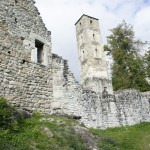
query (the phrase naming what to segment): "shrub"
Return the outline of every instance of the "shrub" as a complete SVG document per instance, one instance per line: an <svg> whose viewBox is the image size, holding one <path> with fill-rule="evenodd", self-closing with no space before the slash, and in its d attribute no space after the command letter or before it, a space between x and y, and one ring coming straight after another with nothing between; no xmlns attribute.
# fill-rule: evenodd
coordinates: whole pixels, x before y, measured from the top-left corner
<svg viewBox="0 0 150 150"><path fill-rule="evenodd" d="M22 117L21 116L14 108L7 104L6 98L5 100L3 97L0 97L0 128L5 129L9 129L14 130L14 131L19 129L19 123L20 125L23 121Z"/></svg>
<svg viewBox="0 0 150 150"><path fill-rule="evenodd" d="M4 98L0 97L0 128L10 128L11 125L13 120L12 117L12 113L13 115L14 109L10 106L9 106Z"/></svg>

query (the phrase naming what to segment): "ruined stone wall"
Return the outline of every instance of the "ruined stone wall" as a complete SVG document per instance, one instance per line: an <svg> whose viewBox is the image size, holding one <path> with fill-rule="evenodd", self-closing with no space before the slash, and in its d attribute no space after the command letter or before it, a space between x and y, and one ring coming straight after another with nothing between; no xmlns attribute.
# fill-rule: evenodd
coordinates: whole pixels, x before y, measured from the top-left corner
<svg viewBox="0 0 150 150"><path fill-rule="evenodd" d="M84 93L82 97L82 101L81 106L83 103L84 116L81 121L85 123L88 127L92 127L97 128L97 127L105 129L105 128L112 127L130 125L136 124L142 122L150 122L150 92L142 93L139 92L135 90L126 90L122 91L118 91L115 95L102 96L94 93L89 92Z"/></svg>
<svg viewBox="0 0 150 150"><path fill-rule="evenodd" d="M98 19L86 15L82 15L80 19L76 22L76 30L77 42L78 52L81 69L81 73L80 75L81 79L81 83L83 87L87 90L89 90L102 93L104 89L104 87L107 87L107 90L109 94L113 94L112 83L108 76L108 71L106 59L104 53L103 44L102 46L100 30L99 26Z"/></svg>
<svg viewBox="0 0 150 150"><path fill-rule="evenodd" d="M13 36L18 36L22 38L23 42L23 44L25 47L24 51L22 51L22 53L26 53L26 60L30 61L31 59L32 51L37 48L35 46L35 41L37 40L43 43L43 59L42 64L46 65L47 67L50 63L51 64L52 59L51 56L51 35L50 37L51 32L46 29L45 25L42 20L37 9L34 5L34 0L10 0L4 1L6 0L1 0L0 11L0 20L2 20L6 24L9 31Z"/></svg>
<svg viewBox="0 0 150 150"><path fill-rule="evenodd" d="M67 61L55 54L53 54L53 75L53 98L52 107L53 113L57 113L64 114L74 115L78 116L82 110L83 109L80 109L79 101L81 100L81 87L75 79L73 75L69 70Z"/></svg>
<svg viewBox="0 0 150 150"><path fill-rule="evenodd" d="M67 61L58 56L54 54L53 57L53 98L52 109L52 113L66 114L73 115L80 119L80 122L84 123L88 127L100 128L104 129L110 127L122 126L127 125L131 125L142 122L146 121L150 121L150 92L142 93L135 90L129 90L119 91L115 93L115 95L104 94L98 93L88 90L83 89L83 87L76 82L74 76L69 72Z"/></svg>
<svg viewBox="0 0 150 150"><path fill-rule="evenodd" d="M52 114L54 113L71 115L78 119L88 127L100 128L115 127L115 126L130 125L146 121L150 121L150 92L141 93L135 90L118 91L113 95L106 94L108 93L95 92L85 89L77 82L69 69L67 61L55 54L51 55L51 41L50 32L45 27L34 4L34 0L17 0L19 1L11 0L1 0L0 11L0 96L6 97L12 104L28 110L37 111L43 113ZM42 50L40 62L36 62L32 56L35 49L42 46ZM92 87L99 82L104 82L100 84L104 87L107 81L99 81L92 77L94 84L90 83Z"/></svg>
<svg viewBox="0 0 150 150"><path fill-rule="evenodd" d="M32 110L44 113L50 113L51 104L53 88L52 87L52 69L51 46L51 41L50 32L46 29L37 9L34 5L34 0L21 0L17 1L13 0L1 0L0 11L0 84L1 82L0 89L0 95L6 97L13 104L19 106L24 109ZM43 45L42 49L43 53L40 55L43 59L41 63L37 63L32 60L32 52L36 47L36 40L40 41Z"/></svg>
<svg viewBox="0 0 150 150"><path fill-rule="evenodd" d="M115 95L115 101L117 109L119 113L118 115L122 115L121 116L119 119L120 124L123 125L130 125L142 122L150 121L150 92L141 93L141 92L135 90L129 89L128 90L120 91L118 91Z"/></svg>
<svg viewBox="0 0 150 150"><path fill-rule="evenodd" d="M1 20L5 20L7 25L8 25L9 31L10 29L12 33L20 36L27 37L31 32L41 36L48 40L50 43L50 31L47 30L44 23L43 22L39 12L35 6L34 4L35 4L34 0L1 0L1 6L0 4L1 9L0 10L0 14Z"/></svg>

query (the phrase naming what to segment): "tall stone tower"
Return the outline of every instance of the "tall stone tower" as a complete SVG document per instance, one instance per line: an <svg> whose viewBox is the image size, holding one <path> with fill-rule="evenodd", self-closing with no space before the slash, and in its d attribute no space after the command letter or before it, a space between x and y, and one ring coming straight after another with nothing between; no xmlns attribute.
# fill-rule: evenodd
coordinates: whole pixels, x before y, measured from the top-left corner
<svg viewBox="0 0 150 150"><path fill-rule="evenodd" d="M79 20L75 23L76 29L77 42L79 59L81 68L81 72L80 77L81 83L85 89L94 91L98 93L102 93L105 91L109 93L110 94L112 94L112 83L110 79L109 81L108 75L108 71L106 59L104 53L103 47L100 35L100 31L99 26L98 19L83 14Z"/></svg>

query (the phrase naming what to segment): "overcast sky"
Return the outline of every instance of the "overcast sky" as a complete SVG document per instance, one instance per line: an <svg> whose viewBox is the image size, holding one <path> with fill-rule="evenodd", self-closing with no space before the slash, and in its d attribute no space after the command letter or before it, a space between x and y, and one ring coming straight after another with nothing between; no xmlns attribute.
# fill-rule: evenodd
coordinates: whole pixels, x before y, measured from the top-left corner
<svg viewBox="0 0 150 150"><path fill-rule="evenodd" d="M101 33L103 44L106 44L106 37L110 34L109 29L117 26L124 19L129 24L133 25L135 33L137 38L144 40L150 41L150 0L36 0L36 5L39 10L41 16L46 26L52 33L52 53L56 53L69 61L69 65L71 70L74 74L77 79L79 79L79 71L80 69L78 59L77 48L75 28L74 23L84 14L88 15L99 19Z"/></svg>

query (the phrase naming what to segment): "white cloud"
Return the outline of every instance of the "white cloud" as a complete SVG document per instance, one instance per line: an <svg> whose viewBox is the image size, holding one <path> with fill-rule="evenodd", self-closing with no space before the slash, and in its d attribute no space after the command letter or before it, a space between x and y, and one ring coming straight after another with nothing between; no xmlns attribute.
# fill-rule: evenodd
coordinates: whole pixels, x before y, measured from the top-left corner
<svg viewBox="0 0 150 150"><path fill-rule="evenodd" d="M52 33L52 53L56 53L69 61L70 68L77 78L79 78L79 65L77 51L75 29L74 23L80 18L82 14L86 14L95 17L99 19L100 26L103 42L106 43L106 37L110 34L109 30L117 25L125 18L126 22L131 24L134 26L135 32L138 38L145 40L150 41L150 0L112 0L55 0L45 0L43 1L39 0L35 0L38 8L40 12L46 26Z"/></svg>
<svg viewBox="0 0 150 150"><path fill-rule="evenodd" d="M138 37L144 40L149 40L150 42L150 5L149 7L145 7L138 12L137 13L135 16L135 22L134 22L136 34Z"/></svg>

